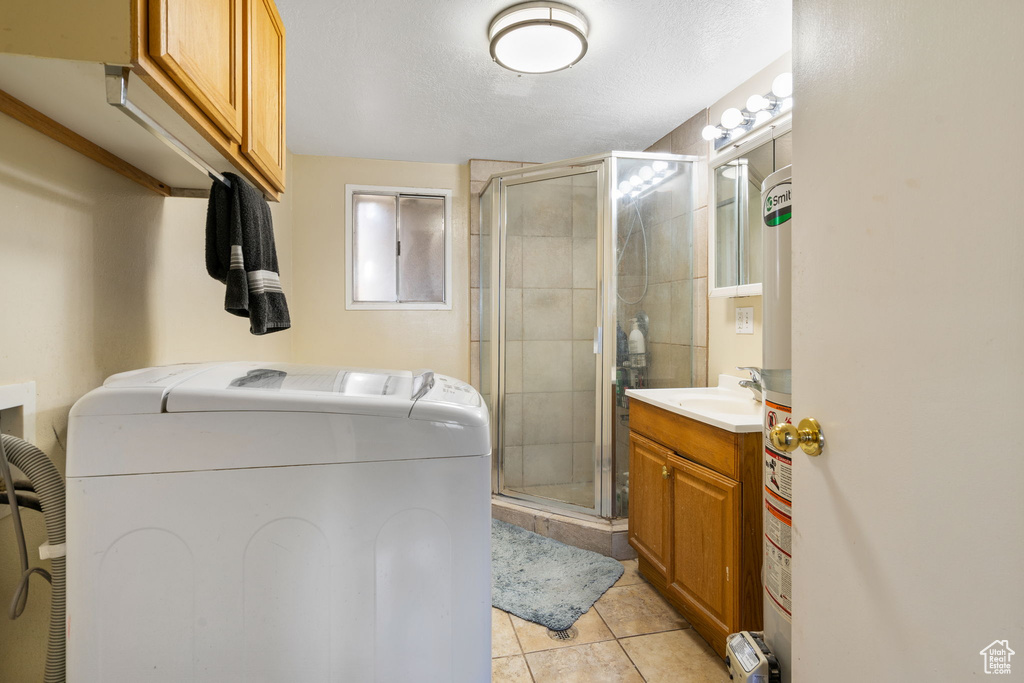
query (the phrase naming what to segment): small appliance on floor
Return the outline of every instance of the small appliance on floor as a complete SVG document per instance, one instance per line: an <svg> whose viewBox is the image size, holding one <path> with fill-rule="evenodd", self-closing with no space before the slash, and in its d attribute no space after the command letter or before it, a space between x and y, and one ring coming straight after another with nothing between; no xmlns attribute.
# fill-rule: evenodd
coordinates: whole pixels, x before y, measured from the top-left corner
<svg viewBox="0 0 1024 683"><path fill-rule="evenodd" d="M435 374L255 363L218 363L154 368L115 375L80 400L71 411L68 451L68 679L80 683L107 681L268 681L428 681L479 682L490 677L490 446L487 410L476 390L462 382Z"/></svg>
<svg viewBox="0 0 1024 683"><path fill-rule="evenodd" d="M761 632L742 631L728 635L726 645L727 653L726 664L730 679L739 683L781 683L781 674L778 660L766 646Z"/></svg>

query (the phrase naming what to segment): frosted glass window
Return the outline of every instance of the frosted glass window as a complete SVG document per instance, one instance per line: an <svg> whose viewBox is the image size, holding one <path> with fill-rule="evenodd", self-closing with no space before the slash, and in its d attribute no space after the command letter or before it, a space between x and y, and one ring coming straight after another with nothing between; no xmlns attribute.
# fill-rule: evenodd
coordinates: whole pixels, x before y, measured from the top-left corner
<svg viewBox="0 0 1024 683"><path fill-rule="evenodd" d="M349 187L349 194L351 211L348 229L350 308L449 308L447 292L450 287L450 232L448 228L450 193L434 194L418 194L405 188L355 188Z"/></svg>
<svg viewBox="0 0 1024 683"><path fill-rule="evenodd" d="M396 255L397 233L397 197L358 194L353 196L354 221L353 238L353 300L368 302L396 302L397 282L397 264Z"/></svg>
<svg viewBox="0 0 1024 683"><path fill-rule="evenodd" d="M399 201L400 213L399 230L400 249L399 262L399 296L401 301L436 302L444 300L444 199L439 197L420 197L400 196Z"/></svg>

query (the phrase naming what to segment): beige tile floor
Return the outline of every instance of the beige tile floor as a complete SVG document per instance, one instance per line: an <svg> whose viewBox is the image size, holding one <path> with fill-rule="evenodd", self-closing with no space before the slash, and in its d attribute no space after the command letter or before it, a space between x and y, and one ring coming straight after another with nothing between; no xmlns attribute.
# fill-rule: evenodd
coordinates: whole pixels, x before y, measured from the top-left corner
<svg viewBox="0 0 1024 683"><path fill-rule="evenodd" d="M546 628L492 607L492 681L496 683L717 683L729 680L724 664L710 647L670 605L638 574L636 560L623 561L625 573L574 626L578 634L569 641L551 639Z"/></svg>

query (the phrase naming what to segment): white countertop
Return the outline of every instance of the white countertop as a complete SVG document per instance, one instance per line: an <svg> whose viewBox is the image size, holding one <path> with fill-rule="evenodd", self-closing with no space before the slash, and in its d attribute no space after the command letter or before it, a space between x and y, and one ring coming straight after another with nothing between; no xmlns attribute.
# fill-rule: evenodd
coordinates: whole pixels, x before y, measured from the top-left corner
<svg viewBox="0 0 1024 683"><path fill-rule="evenodd" d="M763 423L762 404L755 400L751 391L738 385L739 378L728 375L720 375L718 387L693 388L627 389L626 396L733 433L748 433L761 431Z"/></svg>

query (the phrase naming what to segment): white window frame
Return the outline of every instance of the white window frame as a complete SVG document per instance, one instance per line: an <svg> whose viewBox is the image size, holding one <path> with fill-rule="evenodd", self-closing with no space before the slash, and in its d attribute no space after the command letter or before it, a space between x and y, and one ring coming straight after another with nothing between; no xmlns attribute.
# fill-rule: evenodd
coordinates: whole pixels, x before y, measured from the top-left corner
<svg viewBox="0 0 1024 683"><path fill-rule="evenodd" d="M448 189L363 185L345 184L346 196L345 240L346 260L346 310L452 310L452 222L451 218L453 190ZM444 302L362 302L353 300L354 285L353 250L353 193L361 193L389 195L403 194L436 197L444 197Z"/></svg>

